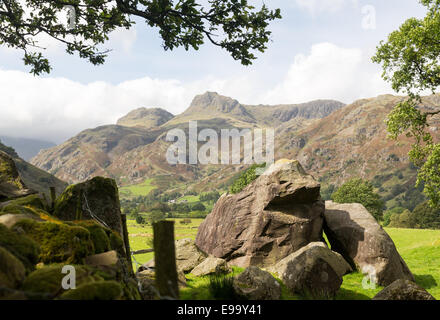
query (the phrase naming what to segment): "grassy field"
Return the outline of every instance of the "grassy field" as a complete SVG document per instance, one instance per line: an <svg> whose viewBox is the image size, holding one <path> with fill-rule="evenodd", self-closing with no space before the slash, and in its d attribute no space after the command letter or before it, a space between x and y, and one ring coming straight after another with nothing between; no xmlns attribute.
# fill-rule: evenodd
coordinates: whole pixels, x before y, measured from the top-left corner
<svg viewBox="0 0 440 320"><path fill-rule="evenodd" d="M150 248L150 244L152 240L153 234L152 227L149 225L142 226L136 223L135 220L128 220L127 225L129 236L130 246L132 251L146 249ZM191 219L191 224L186 224L184 225L180 223L183 219L169 219L175 221L175 239L181 239L188 238L195 239L197 233L197 229L203 220L204 219ZM153 253L144 254L136 255L136 259L138 263L143 264L147 262L153 258ZM136 266L134 262L134 267Z"/></svg>
<svg viewBox="0 0 440 320"><path fill-rule="evenodd" d="M425 230L407 229L385 228L393 240L399 252L413 273L418 284L430 292L436 299L440 299L440 230ZM380 286L373 289L364 289L362 286L362 281L364 277L361 273L356 272L345 276L343 283L336 297L337 300L366 300L370 299L382 289ZM182 290L181 299L210 299L208 286L209 284L209 277L202 277L198 278L188 275L188 288ZM149 226L142 227L136 224L134 220L129 220L128 225L132 250L138 250L148 248L147 242L149 238L152 238L152 228ZM189 238L194 239L197 233L197 228L204 219L191 219L192 223L188 225L179 224L181 219L176 219L175 232L176 239ZM153 257L152 252L151 254L139 255L135 258L141 263L145 263ZM285 287L283 289L282 299L300 299L300 297L290 295ZM233 274L239 273L244 269L234 268Z"/></svg>
<svg viewBox="0 0 440 320"><path fill-rule="evenodd" d="M157 188L156 186L152 185L153 179L148 179L143 182L143 183L120 188L120 193L121 197L129 197L144 196L148 194L152 190Z"/></svg>

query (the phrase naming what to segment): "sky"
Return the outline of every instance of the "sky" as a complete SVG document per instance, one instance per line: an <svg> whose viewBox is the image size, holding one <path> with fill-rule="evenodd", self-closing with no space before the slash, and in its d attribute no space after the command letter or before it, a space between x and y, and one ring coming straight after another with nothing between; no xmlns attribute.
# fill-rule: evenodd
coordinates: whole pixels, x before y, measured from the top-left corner
<svg viewBox="0 0 440 320"><path fill-rule="evenodd" d="M299 103L320 99L334 99L348 104L358 99L393 93L389 85L381 79L381 67L371 62L376 46L410 17L423 17L426 11L418 0L265 0L265 4L270 8L280 8L283 18L272 23L270 27L272 34L268 49L250 66L243 66L225 51L206 42L199 51L179 49L164 52L157 30L138 20L134 28L118 30L112 33L105 47L112 50L104 65L95 66L80 58L66 54L62 45L45 38L39 40L47 49L45 53L52 63L53 70L50 74L36 77L29 73L29 68L23 65L21 52L0 45L0 135L41 139L57 143L61 143L85 129L115 123L118 118L138 107L161 107L174 114L182 113L190 104L194 96L209 91L232 97L245 104L288 104ZM250 0L257 8L264 3L260 0Z"/></svg>

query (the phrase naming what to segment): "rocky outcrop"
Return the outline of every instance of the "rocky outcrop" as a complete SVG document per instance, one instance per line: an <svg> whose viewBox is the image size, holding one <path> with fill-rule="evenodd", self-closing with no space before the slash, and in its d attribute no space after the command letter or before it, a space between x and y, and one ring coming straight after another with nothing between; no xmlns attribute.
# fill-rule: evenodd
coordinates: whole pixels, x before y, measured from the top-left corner
<svg viewBox="0 0 440 320"><path fill-rule="evenodd" d="M121 215L118 190L115 180L101 177L96 177L88 181L70 186L56 199L55 205L54 216L64 221L83 220L96 220L122 235Z"/></svg>
<svg viewBox="0 0 440 320"><path fill-rule="evenodd" d="M20 176L14 161L11 156L0 150L0 202L15 198L21 197L35 193L35 192L27 188Z"/></svg>
<svg viewBox="0 0 440 320"><path fill-rule="evenodd" d="M269 268L269 271L278 274L283 282L293 294L297 293L306 296L310 295L314 298L330 298L334 296L341 286L343 275L351 271L351 268L342 256L332 251L323 242L314 242L298 250L282 260L275 265Z"/></svg>
<svg viewBox="0 0 440 320"><path fill-rule="evenodd" d="M376 295L372 300L437 300L428 292L422 288L412 281L400 279L401 280L397 280L385 288Z"/></svg>
<svg viewBox="0 0 440 320"><path fill-rule="evenodd" d="M301 166L298 161L282 160L274 164L252 183L239 193L223 195L217 202L212 211L203 222L199 228L196 240L197 247L204 252L219 258L226 259L230 264L245 267L252 265L257 266L270 266L311 242L320 241L322 237L324 203L320 197L320 186L311 175L307 174Z"/></svg>
<svg viewBox="0 0 440 320"><path fill-rule="evenodd" d="M218 258L213 257L209 257L204 260L191 271L191 274L198 277L216 274L225 274L230 272L231 271L226 261L226 260Z"/></svg>
<svg viewBox="0 0 440 320"><path fill-rule="evenodd" d="M249 300L279 300L281 296L281 286L275 278L268 272L260 269L254 266L250 266L243 272L235 277L234 276L233 282L234 290L239 296L244 297Z"/></svg>
<svg viewBox="0 0 440 320"><path fill-rule="evenodd" d="M326 205L324 230L331 245L332 250L340 253L353 267L365 272L373 272L377 281L381 285L386 286L399 279L404 279L414 281L414 277L404 261L399 254L391 238L376 221L374 217L360 204L338 204L327 200Z"/></svg>

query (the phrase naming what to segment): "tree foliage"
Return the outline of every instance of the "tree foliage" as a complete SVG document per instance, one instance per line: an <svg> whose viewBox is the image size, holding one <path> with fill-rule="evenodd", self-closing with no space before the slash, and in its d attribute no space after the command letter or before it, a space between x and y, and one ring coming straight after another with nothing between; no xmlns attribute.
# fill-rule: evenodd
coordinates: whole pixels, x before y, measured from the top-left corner
<svg viewBox="0 0 440 320"><path fill-rule="evenodd" d="M257 174L256 170L259 168L263 168L267 165L265 163L260 165L256 164L252 165L251 167L244 172L234 181L230 187L229 191L233 194L239 193L240 192L248 185L258 177Z"/></svg>
<svg viewBox="0 0 440 320"><path fill-rule="evenodd" d="M332 194L332 200L338 203L360 203L378 220L382 219L384 203L383 202L378 194L374 192L372 184L370 182L357 178L350 180L337 189L335 193Z"/></svg>
<svg viewBox="0 0 440 320"><path fill-rule="evenodd" d="M417 185L424 182L424 192L429 197L431 206L440 206L440 144L436 143L429 131L430 122L434 116L440 114L440 109L424 110L421 106L421 94L426 91L434 93L440 88L440 0L422 0L420 1L427 9L427 14L423 19L411 18L404 22L399 29L391 33L386 42L382 41L378 47L373 61L382 65L383 69L382 77L391 84L395 91L404 93L409 96L397 105L389 115L386 122L391 139L396 139L402 134L413 137L415 141L409 154L411 161L420 168L418 175Z"/></svg>
<svg viewBox="0 0 440 320"><path fill-rule="evenodd" d="M393 227L398 228L405 228L428 229L440 229L440 211L437 209L430 206L428 202L424 202L416 207L412 212L408 210L403 210L403 212L389 212L388 217L389 215L388 223L384 223L385 226Z"/></svg>
<svg viewBox="0 0 440 320"><path fill-rule="evenodd" d="M135 23L133 19L144 21L149 27L157 28L165 50L172 50L183 46L187 51L191 48L197 50L207 39L213 44L226 50L235 59L248 66L256 58L255 51L263 52L270 39L269 22L281 18L280 9L270 10L264 5L258 10L249 4L247 0L210 0L207 5L202 6L198 0L55 0L48 1L32 0L1 0L0 5L0 44L24 51L24 64L30 65L33 74L49 73L51 69L50 61L41 54L44 49L39 45L38 37L44 35L64 44L68 54L77 53L80 57L88 60L95 65L104 63L109 50L101 48L108 39L108 34L118 28L131 29Z"/></svg>

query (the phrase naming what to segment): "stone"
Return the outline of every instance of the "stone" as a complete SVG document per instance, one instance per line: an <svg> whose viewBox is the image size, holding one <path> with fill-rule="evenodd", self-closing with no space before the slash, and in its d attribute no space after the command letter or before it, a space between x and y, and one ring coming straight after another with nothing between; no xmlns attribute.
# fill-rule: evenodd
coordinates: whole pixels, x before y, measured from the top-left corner
<svg viewBox="0 0 440 320"><path fill-rule="evenodd" d="M231 271L226 261L226 260L220 258L212 257L213 256L206 258L203 262L196 266L191 272L192 275L199 277L201 276L205 276L215 274L223 274L228 273Z"/></svg>
<svg viewBox="0 0 440 320"><path fill-rule="evenodd" d="M156 288L155 287L155 275L154 271L148 270L143 270L145 271L138 272L137 277L140 284L140 288L139 290L141 294L143 300L153 300L158 299L158 292Z"/></svg>
<svg viewBox="0 0 440 320"><path fill-rule="evenodd" d="M424 289L413 282L408 280L400 279L395 281L391 284L378 293L372 300L436 300L431 294Z"/></svg>
<svg viewBox="0 0 440 320"><path fill-rule="evenodd" d="M112 250L107 252L102 253L89 256L85 258L85 264L93 266L107 266L116 265L119 261L118 255L116 251Z"/></svg>
<svg viewBox="0 0 440 320"><path fill-rule="evenodd" d="M310 295L314 298L330 298L334 296L339 289L342 283L342 276L351 271L349 264L338 254L332 251L323 242L314 242L298 250L268 269L268 271L272 272L278 275L292 294L300 294L306 296Z"/></svg>
<svg viewBox="0 0 440 320"><path fill-rule="evenodd" d="M253 266L249 266L245 271L238 275L234 277L233 282L234 289L239 296L244 297L248 300L279 300L281 296L281 286L278 282L269 272L261 270L260 268Z"/></svg>
<svg viewBox="0 0 440 320"><path fill-rule="evenodd" d="M143 300L154 300L159 298L158 291L155 286L155 274L154 269L147 269L149 270L144 270L137 273L137 278L141 286L140 292ZM185 274L181 270L178 274L178 282L179 288L185 288L187 285Z"/></svg>
<svg viewBox="0 0 440 320"><path fill-rule="evenodd" d="M112 280L110 281L99 281L87 283L79 286L74 290L68 290L63 293L59 298L61 300L120 300L123 296L123 289L120 283Z"/></svg>
<svg viewBox="0 0 440 320"><path fill-rule="evenodd" d="M262 267L270 266L310 243L322 240L324 204L320 196L320 184L310 175L306 173L298 161L294 160L281 160L270 166L263 174L237 194L225 194L221 196L210 213L199 228L196 239L196 246L202 251L213 256L227 260L232 265L246 267L252 265Z"/></svg>
<svg viewBox="0 0 440 320"><path fill-rule="evenodd" d="M0 224L2 224L9 228L13 227L15 224L25 219L30 219L38 221L43 221L43 220L34 215L28 214L2 214L4 215L0 215Z"/></svg>
<svg viewBox="0 0 440 320"><path fill-rule="evenodd" d="M333 250L340 253L353 268L374 276L378 284L386 286L399 279L403 279L414 281L414 277L405 262L401 257L398 252L393 241L363 205L354 203L348 204L338 204L331 201L326 201L325 221L324 228L325 233Z"/></svg>
<svg viewBox="0 0 440 320"><path fill-rule="evenodd" d="M176 262L178 271L183 271L184 273L188 273L201 263L206 259L206 255L197 248L194 242L194 240L190 239L181 239L176 241L175 245L176 251Z"/></svg>
<svg viewBox="0 0 440 320"><path fill-rule="evenodd" d="M101 177L95 177L93 179L67 187L60 196L56 199L55 203L54 216L64 221L85 220L94 220L100 222L110 229L116 231L122 236L122 223L118 189L115 180Z"/></svg>
<svg viewBox="0 0 440 320"><path fill-rule="evenodd" d="M12 289L18 288L25 278L26 272L25 268L21 261L3 247L0 247L0 287L4 287Z"/></svg>

